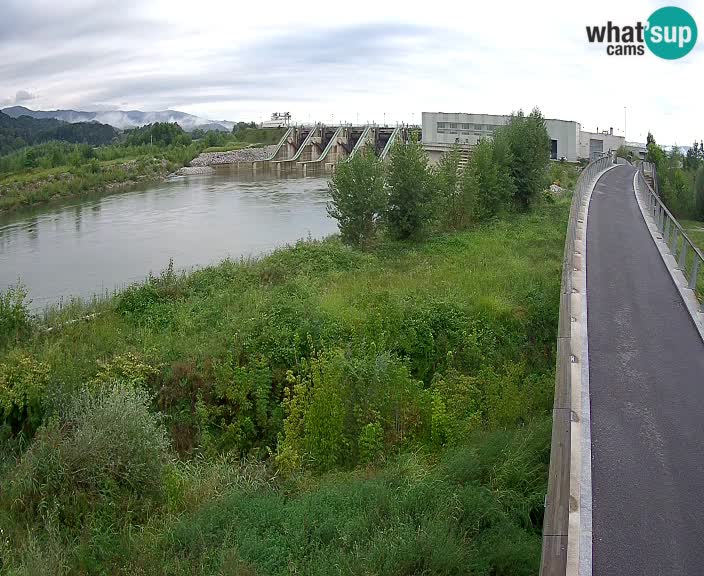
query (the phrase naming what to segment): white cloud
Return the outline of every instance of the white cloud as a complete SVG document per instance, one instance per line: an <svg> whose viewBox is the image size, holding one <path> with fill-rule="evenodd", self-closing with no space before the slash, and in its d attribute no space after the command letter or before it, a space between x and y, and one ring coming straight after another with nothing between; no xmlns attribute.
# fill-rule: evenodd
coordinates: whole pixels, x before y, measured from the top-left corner
<svg viewBox="0 0 704 576"><path fill-rule="evenodd" d="M36 96L33 94L26 90L17 90L15 97L15 104L19 104L33 100Z"/></svg>
<svg viewBox="0 0 704 576"><path fill-rule="evenodd" d="M60 5L48 0L6 0L4 25L0 23L0 101L31 85L38 96L32 103L34 108L123 109L177 109L213 119L265 119L273 110L291 111L296 119L364 121L419 121L422 110L502 113L539 106L547 116L580 121L586 129L609 128L622 132L626 105L629 140L643 140L650 129L661 143L686 143L704 137L704 123L700 114L704 51L701 44L682 61L666 61L649 54L641 57L611 57L586 41L585 26L606 23L628 24L644 20L663 3L596 0L581 6L549 1L416 4L359 0L353 4L311 0L301 10L284 1L251 2L172 0L124 1L116 12L114 1L68 0ZM694 1L680 3L704 26L704 10Z"/></svg>

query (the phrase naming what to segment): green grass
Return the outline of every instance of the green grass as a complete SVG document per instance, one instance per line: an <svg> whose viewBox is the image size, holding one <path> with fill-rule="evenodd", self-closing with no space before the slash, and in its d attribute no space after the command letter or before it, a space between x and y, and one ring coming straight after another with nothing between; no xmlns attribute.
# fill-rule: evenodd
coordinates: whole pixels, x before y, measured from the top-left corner
<svg viewBox="0 0 704 576"><path fill-rule="evenodd" d="M69 458L81 453L70 426L40 433L30 453L18 439L4 443L0 469L0 522L9 540L0 547L7 574L446 574L517 575L537 573L550 446L550 426L561 260L570 199L562 197L527 214L509 214L470 230L415 243L383 242L372 252L353 251L335 239L302 242L257 261L227 262L180 277L168 268L161 276L90 307L79 304L49 312L42 321L54 329L50 333L37 329L0 353L0 382L26 382L25 374L39 375L37 410L60 419L82 388L117 379L148 390L168 432L174 456L150 497L110 476L91 488L73 482L69 469L83 470ZM363 451L357 440L368 422L381 425L382 435ZM38 470L59 482L56 494L33 476ZM93 321L69 324L65 321L90 312L101 312ZM297 451L298 460L282 459L281 446ZM297 405L284 401L294 381ZM16 427L24 420L22 411L11 413ZM304 416L305 427L296 431L296 414ZM57 463L53 445L68 455ZM336 455L323 463L324 449Z"/></svg>
<svg viewBox="0 0 704 576"><path fill-rule="evenodd" d="M679 220L680 224L684 229L690 239L699 249L704 254L704 222L693 220ZM704 263L700 263L698 274L697 288L696 292L700 302L704 302ZM693 256L691 250L687 256L686 268L687 270L687 277L689 278L691 273L693 261ZM681 240L678 242L681 244Z"/></svg>
<svg viewBox="0 0 704 576"><path fill-rule="evenodd" d="M697 245L699 249L704 251L704 221L688 220L679 220L680 224L685 230L690 239Z"/></svg>
<svg viewBox="0 0 704 576"><path fill-rule="evenodd" d="M570 190L573 190L579 175L579 171L580 165L572 163L557 161L559 162L551 162L549 168L549 184L554 184Z"/></svg>

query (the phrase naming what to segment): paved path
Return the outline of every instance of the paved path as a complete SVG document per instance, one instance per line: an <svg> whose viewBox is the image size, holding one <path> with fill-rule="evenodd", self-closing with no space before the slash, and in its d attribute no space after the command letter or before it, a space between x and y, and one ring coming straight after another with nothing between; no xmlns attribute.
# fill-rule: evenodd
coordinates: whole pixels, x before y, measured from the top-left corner
<svg viewBox="0 0 704 576"><path fill-rule="evenodd" d="M592 435L593 572L594 576L686 576L704 575L704 346L642 218L633 191L633 167L620 166L607 172L596 185L589 208L587 238L587 282L589 361Z"/></svg>

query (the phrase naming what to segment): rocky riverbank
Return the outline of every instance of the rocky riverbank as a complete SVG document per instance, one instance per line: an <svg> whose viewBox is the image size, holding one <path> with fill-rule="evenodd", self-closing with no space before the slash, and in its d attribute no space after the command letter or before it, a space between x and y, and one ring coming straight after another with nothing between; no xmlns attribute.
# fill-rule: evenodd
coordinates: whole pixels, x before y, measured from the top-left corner
<svg viewBox="0 0 704 576"><path fill-rule="evenodd" d="M186 166L188 167L183 167L174 174L183 176L190 175L209 175L215 173L215 169L210 166Z"/></svg>
<svg viewBox="0 0 704 576"><path fill-rule="evenodd" d="M224 164L231 164L239 162L250 162L263 161L270 157L276 148L276 145L271 145L258 148L248 148L223 152L204 152L190 162L190 167L200 167Z"/></svg>

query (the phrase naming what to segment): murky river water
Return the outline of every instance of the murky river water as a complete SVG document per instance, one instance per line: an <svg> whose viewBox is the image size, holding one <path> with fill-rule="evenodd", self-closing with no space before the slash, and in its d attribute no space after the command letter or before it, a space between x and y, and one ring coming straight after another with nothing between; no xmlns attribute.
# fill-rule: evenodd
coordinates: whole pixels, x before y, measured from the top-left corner
<svg viewBox="0 0 704 576"><path fill-rule="evenodd" d="M280 177L266 173L237 172L224 167L214 175L177 178L149 187L92 199L83 199L0 216L0 290L20 280L29 288L32 307L36 309L72 296L86 297L111 291L164 269L172 257L178 270L216 263L224 258L257 255L308 236L323 237L336 231L336 223L326 215L327 182L325 178Z"/></svg>

